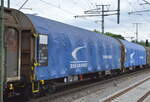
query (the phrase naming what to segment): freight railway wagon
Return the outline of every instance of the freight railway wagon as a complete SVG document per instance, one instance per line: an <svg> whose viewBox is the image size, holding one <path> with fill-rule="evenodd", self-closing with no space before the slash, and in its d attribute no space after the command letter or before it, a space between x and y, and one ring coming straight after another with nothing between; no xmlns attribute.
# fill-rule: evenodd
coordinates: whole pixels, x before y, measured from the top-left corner
<svg viewBox="0 0 150 102"><path fill-rule="evenodd" d="M127 69L139 68L144 66L150 64L150 52L149 48L145 48L140 45L126 41L117 39L93 32L79 28L69 25L54 21L41 17L33 15L25 14L17 10L13 9L5 9L5 55L6 83L5 92L6 96L12 96L22 92L25 93L29 91L33 93L37 93L44 89L49 89L53 87L57 82L72 82L88 78L92 78L103 75L107 74L111 74L125 71Z"/></svg>

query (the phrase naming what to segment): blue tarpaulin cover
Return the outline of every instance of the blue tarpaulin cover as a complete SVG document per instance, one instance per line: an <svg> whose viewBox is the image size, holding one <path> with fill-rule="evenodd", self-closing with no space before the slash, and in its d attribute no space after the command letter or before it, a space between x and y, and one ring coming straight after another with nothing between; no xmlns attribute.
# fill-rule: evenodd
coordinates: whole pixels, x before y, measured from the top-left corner
<svg viewBox="0 0 150 102"><path fill-rule="evenodd" d="M36 29L36 32L42 34L47 34L48 36L48 65L46 66L38 66L36 69L36 74L37 80L45 80L63 77L73 75L85 74L86 73L102 71L107 70L116 69L121 67L120 63L121 51L119 42L115 39L104 35L93 32L69 25L51 20L42 17L31 15L27 15L30 19L34 25Z"/></svg>
<svg viewBox="0 0 150 102"><path fill-rule="evenodd" d="M143 46L133 43L123 40L120 41L124 44L125 48L125 59L124 66L127 67L138 66L142 65L146 65L146 50Z"/></svg>

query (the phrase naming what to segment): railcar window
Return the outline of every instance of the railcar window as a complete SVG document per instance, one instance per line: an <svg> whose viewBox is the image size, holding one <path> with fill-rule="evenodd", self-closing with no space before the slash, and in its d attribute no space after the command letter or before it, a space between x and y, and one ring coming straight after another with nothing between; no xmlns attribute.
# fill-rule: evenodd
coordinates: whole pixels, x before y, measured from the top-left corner
<svg viewBox="0 0 150 102"><path fill-rule="evenodd" d="M48 64L48 35L46 35L40 34L39 36L39 40L38 53L38 62L39 62L41 66L47 66Z"/></svg>
<svg viewBox="0 0 150 102"><path fill-rule="evenodd" d="M7 77L16 77L18 74L18 69L19 71L18 66L18 55L19 51L18 53L19 49L18 51L19 46L18 43L19 39L18 35L19 37L17 30L13 28L6 28L5 31L5 36L6 50L6 54L5 52L6 56L6 73Z"/></svg>

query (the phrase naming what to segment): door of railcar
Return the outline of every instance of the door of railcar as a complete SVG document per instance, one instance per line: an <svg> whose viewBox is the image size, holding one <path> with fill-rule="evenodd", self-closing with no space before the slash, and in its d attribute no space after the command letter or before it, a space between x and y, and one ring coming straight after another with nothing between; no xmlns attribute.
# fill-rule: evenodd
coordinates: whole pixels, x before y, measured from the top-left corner
<svg viewBox="0 0 150 102"><path fill-rule="evenodd" d="M31 67L33 66L35 59L35 39L32 34L31 31L32 30L22 30L21 33L21 78L23 78L23 80L28 81L32 80L31 77L32 72L31 71Z"/></svg>
<svg viewBox="0 0 150 102"><path fill-rule="evenodd" d="M7 82L10 82L22 79L22 80L29 81L30 81L31 75L31 66L32 66L34 62L35 50L35 40L31 32L31 30L24 30L18 31L14 28L5 28L5 43L6 49L5 53L6 57L5 56L6 64L5 62L6 69L5 67L6 72L6 76Z"/></svg>
<svg viewBox="0 0 150 102"><path fill-rule="evenodd" d="M6 60L5 63L6 61L5 65L6 75L7 81L12 81L21 79L20 78L20 73L19 68L20 70L19 62L20 64L19 60L20 62L19 57L19 52L20 54L19 49L19 32L14 28L5 28L5 56L6 54L5 59Z"/></svg>

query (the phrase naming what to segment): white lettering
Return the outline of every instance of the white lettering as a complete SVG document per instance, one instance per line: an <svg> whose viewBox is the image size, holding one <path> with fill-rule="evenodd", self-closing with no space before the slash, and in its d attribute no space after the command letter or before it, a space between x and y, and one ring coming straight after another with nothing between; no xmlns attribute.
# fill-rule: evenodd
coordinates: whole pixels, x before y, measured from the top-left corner
<svg viewBox="0 0 150 102"><path fill-rule="evenodd" d="M112 55L103 55L103 59L112 59Z"/></svg>
<svg viewBox="0 0 150 102"><path fill-rule="evenodd" d="M81 68L88 67L88 61L71 61L70 66L71 69L77 68Z"/></svg>

